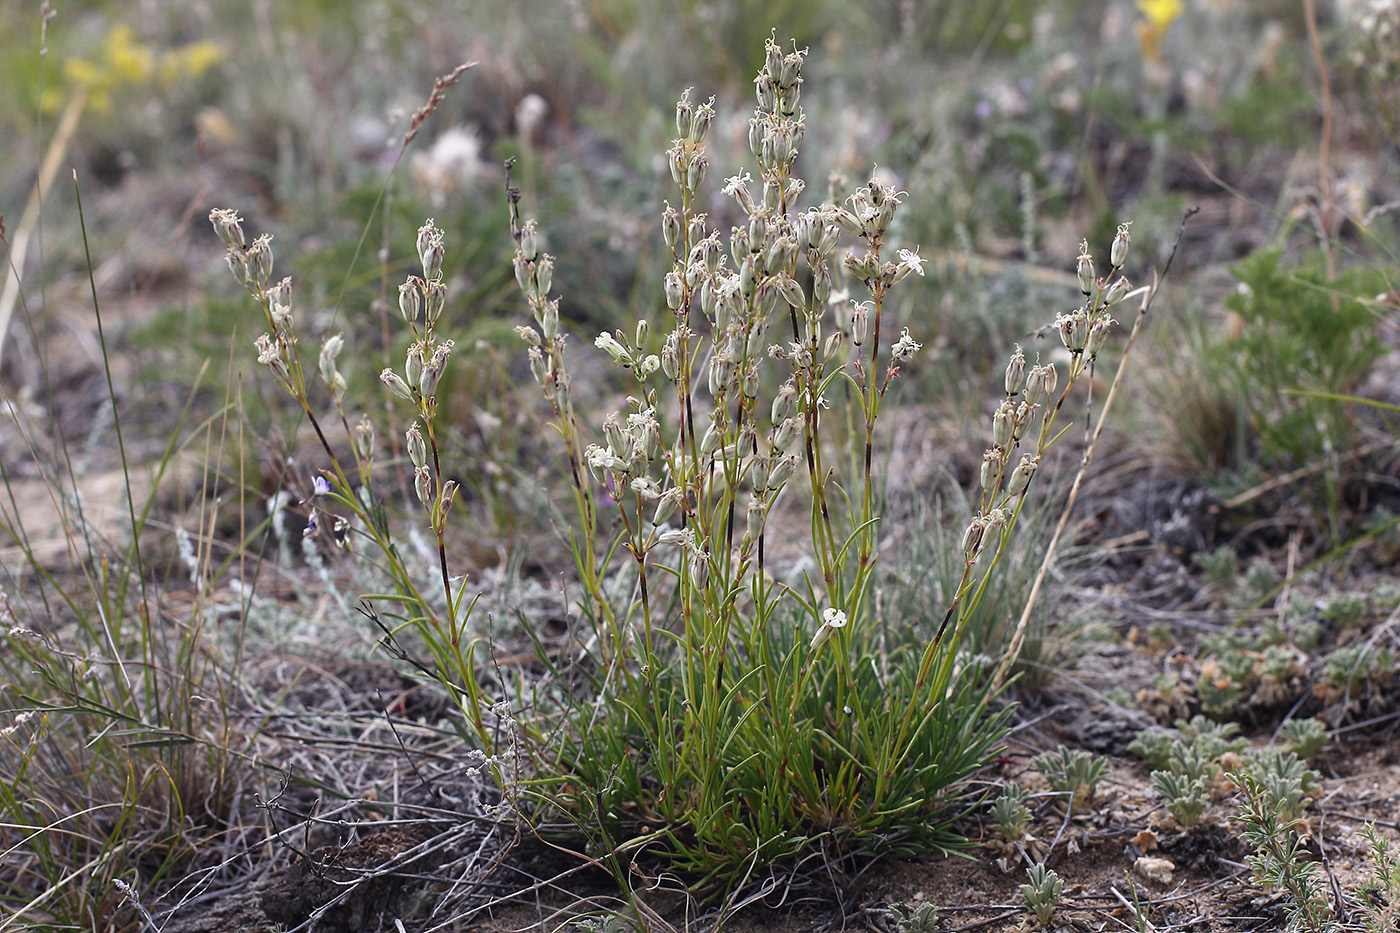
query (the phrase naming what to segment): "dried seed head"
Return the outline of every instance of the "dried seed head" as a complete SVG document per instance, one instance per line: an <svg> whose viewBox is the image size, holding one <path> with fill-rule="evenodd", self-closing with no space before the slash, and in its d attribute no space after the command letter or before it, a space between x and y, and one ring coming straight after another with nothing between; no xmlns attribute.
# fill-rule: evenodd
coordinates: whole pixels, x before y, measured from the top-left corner
<svg viewBox="0 0 1400 933"><path fill-rule="evenodd" d="M695 546L694 532L689 528L667 529L658 535L655 543L659 546L678 547L687 552L693 550ZM679 502L679 490L672 489L662 496L661 501L658 505L658 512L669 502ZM673 505L669 508L674 511L675 506ZM678 495L672 496L672 492Z"/></svg>
<svg viewBox="0 0 1400 933"><path fill-rule="evenodd" d="M434 530L441 532L441 524L450 510L454 500L458 485L457 481L449 479L443 483L439 496L438 516L439 526Z"/></svg>
<svg viewBox="0 0 1400 933"><path fill-rule="evenodd" d="M427 282L425 290L425 319L429 325L435 324L445 307L446 286L439 278Z"/></svg>

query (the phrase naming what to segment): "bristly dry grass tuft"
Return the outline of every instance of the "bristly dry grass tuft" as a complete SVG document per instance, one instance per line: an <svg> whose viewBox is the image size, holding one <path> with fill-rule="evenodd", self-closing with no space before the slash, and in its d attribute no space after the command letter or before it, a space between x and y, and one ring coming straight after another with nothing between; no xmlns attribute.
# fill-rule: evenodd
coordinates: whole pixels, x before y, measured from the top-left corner
<svg viewBox="0 0 1400 933"><path fill-rule="evenodd" d="M421 127L437 108L445 98L447 89L456 83L465 71L476 66L477 62L466 62L459 65L450 72L436 79L428 101L414 112L411 119L409 129L405 132L402 145L406 147L415 139Z"/></svg>

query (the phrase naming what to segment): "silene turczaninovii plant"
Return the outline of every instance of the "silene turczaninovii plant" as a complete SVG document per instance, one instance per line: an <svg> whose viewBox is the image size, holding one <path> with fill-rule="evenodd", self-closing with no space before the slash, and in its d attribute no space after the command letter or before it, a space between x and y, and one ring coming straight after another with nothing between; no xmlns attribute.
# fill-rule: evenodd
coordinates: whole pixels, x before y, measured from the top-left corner
<svg viewBox="0 0 1400 933"><path fill-rule="evenodd" d="M413 412L405 440L416 494L438 553L429 587L400 555L383 508L370 490L375 443L369 427L350 428L332 336L318 366L352 442L353 466L331 465L317 491L342 526L383 553L394 593L369 600L428 644L434 671L458 699L474 750L539 833L568 833L624 882L643 855L663 858L697 885L733 885L810 847L867 855L962 847L953 822L975 802L967 781L997 749L1008 711L992 707L1001 683L988 660L961 649L962 636L1001 560L1045 451L1061 436L1057 415L1101 349L1129 285L1120 274L1130 242L1126 225L1114 237L1109 274L1098 277L1086 243L1076 266L1084 302L1054 320L1069 364L1028 363L1019 346L1011 356L981 469L977 508L961 538L963 576L945 611L926 626L880 619L872 591L881 534L876 423L895 379L922 347L892 320L888 293L923 268L918 253L889 243L892 220L908 196L875 178L842 202L800 207L805 185L792 171L805 128L799 101L805 52L768 41L748 136L760 178L740 172L722 186L744 219L724 237L700 208L713 106L682 95L676 109L677 138L666 155L678 193L660 220L672 267L664 276L664 312L593 341L618 366L628 387L626 407L591 426L574 398L550 257L534 222L520 222L518 192L509 188L515 274L534 321L518 328L565 453L573 508L571 536L583 637L567 661L539 651L546 673L500 684L470 618L470 598L449 573L450 539L444 532L453 493L434 396L453 344L436 330L445 321L441 232L426 223L416 244L424 273L403 283L398 305L414 336L402 372L386 370L381 379ZM266 240L246 246L235 213L215 215L235 273L262 304L272 331L259 340L259 355L313 422L328 458L337 454L315 419L288 309L290 285L272 285ZM843 235L855 245L838 256Z"/></svg>
<svg viewBox="0 0 1400 933"><path fill-rule="evenodd" d="M627 840L711 881L732 882L816 843L869 854L961 845L952 821L965 807L965 780L985 762L1002 734L1004 714L992 711L993 683L987 663L959 651L961 636L1007 544L1065 398L1099 353L1112 322L1108 309L1129 292L1120 271L1130 239L1123 226L1112 244L1112 272L1100 279L1085 246L1077 263L1084 304L1054 321L1071 358L1065 379L1051 362L1029 366L1019 347L1011 357L980 473L979 505L962 538L963 577L943 617L881 641L872 585L880 536L877 422L893 382L921 347L909 329L894 328L887 296L923 264L916 251L891 248L890 224L908 196L874 178L844 201L800 208L805 183L792 172L805 127L799 101L805 50L786 51L770 39L755 85L758 105L747 132L759 175L734 174L722 186L743 219L724 236L701 208L713 104L682 95L676 109L677 137L666 156L678 194L661 215L661 230L673 266L665 275L663 317L595 338L628 384L627 407L603 418L601 439L591 442L572 395L557 299L550 296L553 262L533 221L520 223L517 192L510 191L516 274L534 321L518 328L571 465L576 521L573 543L583 594L579 608L596 633L596 672L586 697L541 685L529 702L561 716L531 785L551 808L594 821L596 841ZM769 541L802 542L813 570L794 578L770 559ZM856 244L837 257L843 235Z"/></svg>

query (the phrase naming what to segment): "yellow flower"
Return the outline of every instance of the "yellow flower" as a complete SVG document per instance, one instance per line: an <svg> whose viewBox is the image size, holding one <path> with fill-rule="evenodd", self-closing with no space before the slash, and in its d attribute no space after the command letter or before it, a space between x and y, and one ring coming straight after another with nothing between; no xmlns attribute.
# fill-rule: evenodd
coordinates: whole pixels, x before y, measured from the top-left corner
<svg viewBox="0 0 1400 933"><path fill-rule="evenodd" d="M1145 56L1153 62L1161 62L1160 44L1172 24L1185 10L1184 0L1137 0L1137 6L1144 16L1146 20L1135 25L1136 34Z"/></svg>

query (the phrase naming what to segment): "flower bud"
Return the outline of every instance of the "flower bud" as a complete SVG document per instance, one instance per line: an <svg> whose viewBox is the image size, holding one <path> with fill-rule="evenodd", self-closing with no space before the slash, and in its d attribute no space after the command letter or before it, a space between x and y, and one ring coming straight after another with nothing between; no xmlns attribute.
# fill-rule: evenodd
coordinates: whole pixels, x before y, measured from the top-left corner
<svg viewBox="0 0 1400 933"><path fill-rule="evenodd" d="M853 302L853 307L851 315L851 336L853 344L858 347L863 345L868 335L869 316L872 306L870 302L863 302L857 303Z"/></svg>
<svg viewBox="0 0 1400 933"><path fill-rule="evenodd" d="M1113 305L1117 303L1123 299L1131 287L1129 281L1124 277L1121 276L1109 286L1104 299L1105 307Z"/></svg>
<svg viewBox="0 0 1400 933"><path fill-rule="evenodd" d="M520 246L520 255L527 260L534 260L538 253L538 235L535 221L531 220L526 222L521 231Z"/></svg>
<svg viewBox="0 0 1400 933"><path fill-rule="evenodd" d="M682 492L678 487L673 487L661 495L654 512L652 522L654 526L659 527L665 524L678 508L682 497Z"/></svg>
<svg viewBox="0 0 1400 933"><path fill-rule="evenodd" d="M1121 268L1125 261L1131 240L1128 223L1119 225L1111 247L1111 264L1114 269Z"/></svg>
<svg viewBox="0 0 1400 933"><path fill-rule="evenodd" d="M703 435L700 446L700 452L704 455L708 455L714 452L719 447L723 437L723 432L717 428L716 424L712 422Z"/></svg>
<svg viewBox="0 0 1400 933"><path fill-rule="evenodd" d="M241 250L246 243L241 225L241 219L235 210L229 209L214 209L209 213L209 218L218 236L231 249Z"/></svg>
<svg viewBox="0 0 1400 933"><path fill-rule="evenodd" d="M226 263L231 273L240 284L247 284L249 272L249 265L246 253L241 249L231 246L227 251L225 257Z"/></svg>
<svg viewBox="0 0 1400 933"><path fill-rule="evenodd" d="M1082 352L1088 337L1089 325L1087 314L1081 309L1077 309L1066 315L1057 315L1055 323L1066 348L1075 354Z"/></svg>
<svg viewBox="0 0 1400 933"><path fill-rule="evenodd" d="M538 295L542 299L548 295L552 286L553 260L548 254L544 254L535 264L535 277L538 287Z"/></svg>
<svg viewBox="0 0 1400 933"><path fill-rule="evenodd" d="M1004 383L1006 394L1013 397L1020 393L1026 384L1026 360L1021 347L1016 345L1005 372Z"/></svg>
<svg viewBox="0 0 1400 933"><path fill-rule="evenodd" d="M421 294L416 276L412 276L399 286L399 308L404 321L411 324L416 322L421 309Z"/></svg>
<svg viewBox="0 0 1400 933"><path fill-rule="evenodd" d="M420 386L420 393L424 396L432 396L445 370L445 365L454 345L454 341L446 340L437 345L431 358L424 369Z"/></svg>
<svg viewBox="0 0 1400 933"><path fill-rule="evenodd" d="M390 369L386 368L380 374L381 381L397 395L408 400L413 400L414 396L412 390L404 380Z"/></svg>
<svg viewBox="0 0 1400 933"><path fill-rule="evenodd" d="M531 373L537 383L541 386L545 386L548 378L548 371L546 367L544 356L538 346L531 346L527 354Z"/></svg>
<svg viewBox="0 0 1400 933"><path fill-rule="evenodd" d="M424 506L428 506L432 498L432 476L430 468L425 465L416 469L414 483L416 496Z"/></svg>
<svg viewBox="0 0 1400 933"><path fill-rule="evenodd" d="M710 573L710 557L709 552L696 548L691 551L689 565L693 585L700 590L704 590L708 585Z"/></svg>
<svg viewBox="0 0 1400 933"><path fill-rule="evenodd" d="M1011 496L1018 496L1025 492L1038 466L1038 457L1023 456L1007 481L1007 493Z"/></svg>
<svg viewBox="0 0 1400 933"><path fill-rule="evenodd" d="M698 145L704 142L715 114L712 97L709 101L696 107L691 124L690 138L693 143Z"/></svg>
<svg viewBox="0 0 1400 933"><path fill-rule="evenodd" d="M559 311L559 303L557 299L545 302L539 316L544 340L550 342L554 341L558 333Z"/></svg>
<svg viewBox="0 0 1400 933"><path fill-rule="evenodd" d="M273 253L270 245L271 235L263 234L255 239L247 252L247 261L250 271L259 283L266 283L270 276L273 266Z"/></svg>
<svg viewBox="0 0 1400 933"><path fill-rule="evenodd" d="M676 105L675 122L678 138L687 139L691 138L694 107L689 99L690 89L686 89Z"/></svg>
<svg viewBox="0 0 1400 933"><path fill-rule="evenodd" d="M1088 295L1094 290L1095 272L1092 257L1088 251L1087 241L1082 241L1077 262L1077 274L1079 286L1083 294Z"/></svg>
<svg viewBox="0 0 1400 933"><path fill-rule="evenodd" d="M458 488L458 483L454 480L449 479L443 483L439 496L439 503L438 514L439 520L443 520L451 508ZM440 526L436 530L440 532L442 530Z"/></svg>
<svg viewBox="0 0 1400 933"><path fill-rule="evenodd" d="M1091 360L1095 358L1102 347L1105 341L1113 320L1105 315L1096 320L1090 328L1085 345L1085 351Z"/></svg>
<svg viewBox="0 0 1400 933"><path fill-rule="evenodd" d="M823 349L823 359L830 360L838 358L842 353L844 348L845 334L841 330L836 330L829 334L826 339Z"/></svg>
<svg viewBox="0 0 1400 933"><path fill-rule="evenodd" d="M691 159L687 168L685 185L688 191L693 195L697 192L704 179L708 165L708 158L701 152L697 152Z"/></svg>
<svg viewBox="0 0 1400 933"><path fill-rule="evenodd" d="M684 285L681 275L675 269L665 274L664 281L665 298L668 308L673 311L679 310L682 305Z"/></svg>
<svg viewBox="0 0 1400 933"><path fill-rule="evenodd" d="M788 448L797 437L801 429L800 421L795 417L790 417L782 421L775 429L772 441L772 448L775 453L785 453Z"/></svg>
<svg viewBox="0 0 1400 933"><path fill-rule="evenodd" d="M994 445L1003 449L1008 449L1013 439L1015 412L1013 404L1009 399L1004 399L994 415L992 435Z"/></svg>
<svg viewBox="0 0 1400 933"><path fill-rule="evenodd" d="M746 533L750 539L756 540L763 534L767 509L759 498L752 498L749 503L746 518Z"/></svg>
<svg viewBox="0 0 1400 933"><path fill-rule="evenodd" d="M1001 452L995 448L990 448L984 452L980 468L979 479L981 487L988 492L993 490L1002 470Z"/></svg>
<svg viewBox="0 0 1400 933"><path fill-rule="evenodd" d="M972 519L962 538L961 546L965 561L970 563L975 560L977 555L980 551L982 539L986 529L986 521L983 516L979 515Z"/></svg>
<svg viewBox="0 0 1400 933"><path fill-rule="evenodd" d="M416 422L406 432L406 444L409 455L416 470L425 466L427 459L427 449L425 440L420 431Z"/></svg>
<svg viewBox="0 0 1400 933"><path fill-rule="evenodd" d="M319 358L319 372L337 400L342 396L346 389L346 382L338 370L336 360L344 345L344 339L342 334L337 333L326 340L322 347Z"/></svg>
<svg viewBox="0 0 1400 933"><path fill-rule="evenodd" d="M766 490L775 490L782 486L794 473L796 466L796 457L790 455L779 460L771 467L765 486Z"/></svg>
<svg viewBox="0 0 1400 933"><path fill-rule="evenodd" d="M375 429L372 421L362 416L355 426L355 442L357 451L361 459L367 461L373 458L375 443Z"/></svg>
<svg viewBox="0 0 1400 933"><path fill-rule="evenodd" d="M680 239L682 227L680 214L666 201L662 216L662 226L663 238L668 248L674 251Z"/></svg>
<svg viewBox="0 0 1400 933"><path fill-rule="evenodd" d="M437 229L431 217L419 228L416 245L425 280L432 281L439 276L445 253L442 238L442 231Z"/></svg>
<svg viewBox="0 0 1400 933"><path fill-rule="evenodd" d="M435 324L445 307L446 286L439 278L427 282L424 306L425 312L425 318L428 324Z"/></svg>
<svg viewBox="0 0 1400 933"><path fill-rule="evenodd" d="M423 345L419 341L410 346L407 352L405 370L407 384L415 388L421 385L421 380L426 361ZM429 394L425 392L421 394Z"/></svg>

